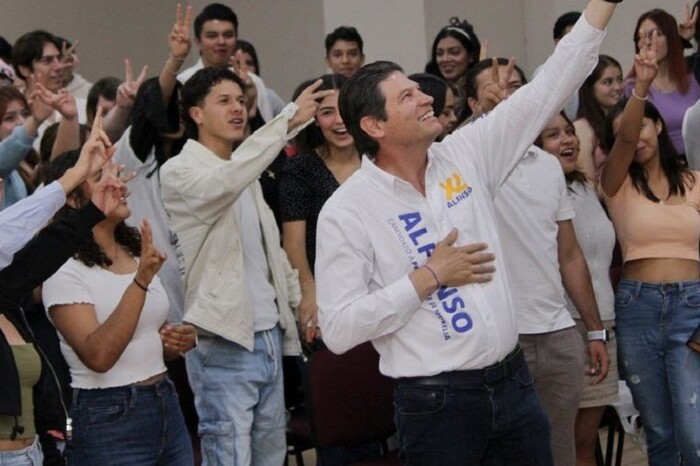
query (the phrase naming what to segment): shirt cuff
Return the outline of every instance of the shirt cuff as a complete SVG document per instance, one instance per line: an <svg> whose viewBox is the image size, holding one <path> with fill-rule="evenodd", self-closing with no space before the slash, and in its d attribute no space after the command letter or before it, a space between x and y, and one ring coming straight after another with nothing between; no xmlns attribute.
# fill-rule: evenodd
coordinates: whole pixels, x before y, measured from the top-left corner
<svg viewBox="0 0 700 466"><path fill-rule="evenodd" d="M295 102L291 102L285 106L279 114L289 122L294 116L299 108ZM312 118L303 124L295 128L290 132L287 133L286 140L288 141L294 138L304 129L315 120Z"/></svg>

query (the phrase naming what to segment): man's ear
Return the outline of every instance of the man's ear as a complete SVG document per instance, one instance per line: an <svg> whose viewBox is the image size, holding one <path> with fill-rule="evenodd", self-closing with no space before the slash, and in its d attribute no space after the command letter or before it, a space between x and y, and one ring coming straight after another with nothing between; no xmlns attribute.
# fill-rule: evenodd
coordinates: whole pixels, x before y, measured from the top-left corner
<svg viewBox="0 0 700 466"><path fill-rule="evenodd" d="M468 97L467 99L467 103L472 111L473 114L476 110L478 106L478 102L475 98L471 97Z"/></svg>
<svg viewBox="0 0 700 466"><path fill-rule="evenodd" d="M28 67L23 65L18 65L18 70L21 76L19 76L25 80L23 81L29 81L30 77L31 73L32 75L33 70Z"/></svg>
<svg viewBox="0 0 700 466"><path fill-rule="evenodd" d="M189 115L192 119L198 126L202 124L203 122L202 114L202 110L200 107L194 106L189 108L188 113Z"/></svg>
<svg viewBox="0 0 700 466"><path fill-rule="evenodd" d="M379 139L383 138L385 134L384 123L383 121L379 120L375 117L369 116L364 116L360 121L360 128L369 136L374 139Z"/></svg>

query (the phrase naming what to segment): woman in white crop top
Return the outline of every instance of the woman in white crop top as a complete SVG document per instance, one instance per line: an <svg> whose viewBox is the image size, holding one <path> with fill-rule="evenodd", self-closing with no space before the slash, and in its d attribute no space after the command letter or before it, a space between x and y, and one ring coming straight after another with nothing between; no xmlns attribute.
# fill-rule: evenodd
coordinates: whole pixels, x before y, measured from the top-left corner
<svg viewBox="0 0 700 466"><path fill-rule="evenodd" d="M608 114L605 143L610 154L601 174L601 188L623 251L624 267L615 298L615 308L619 355L625 378L641 416L646 433L650 466L691 465L700 465L700 404L695 402L700 389L700 355L686 344L700 323L700 274L698 252L700 236L700 180L698 174L681 165L659 112L647 100L649 88L658 71L656 51L665 47L662 36L657 35L635 58L636 79L632 96Z"/></svg>
<svg viewBox="0 0 700 466"><path fill-rule="evenodd" d="M67 440L66 458L69 465L101 464L154 466L161 464L189 466L193 464L192 448L173 384L167 376L163 358L177 357L194 346L195 338L194 327L187 325L165 325L169 301L157 274L166 257L153 246L150 226L144 220L140 236L137 229L127 226L124 221L130 214L125 192L120 206L92 229L93 237L79 248L78 253L43 284L43 300L50 317L59 333L61 350L70 368L73 392L70 414L72 418L72 435ZM88 199L95 180L89 180L68 196L66 205L56 216L61 216L71 209L78 208ZM48 179L58 177L77 161L77 151L62 154L49 168Z"/></svg>

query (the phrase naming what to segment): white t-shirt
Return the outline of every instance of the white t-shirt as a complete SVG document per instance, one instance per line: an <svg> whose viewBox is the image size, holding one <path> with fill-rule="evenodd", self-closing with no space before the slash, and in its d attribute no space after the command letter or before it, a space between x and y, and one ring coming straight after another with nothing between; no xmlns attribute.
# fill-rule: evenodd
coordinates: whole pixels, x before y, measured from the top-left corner
<svg viewBox="0 0 700 466"><path fill-rule="evenodd" d="M501 269L511 278L511 289L518 319L518 334L535 334L551 332L574 326L574 322L567 308L558 259L558 222L573 219L574 211L569 201L565 179L560 163L554 156L532 145L520 162L514 168L498 191L495 201L499 232L505 257L506 269Z"/></svg>
<svg viewBox="0 0 700 466"><path fill-rule="evenodd" d="M163 348L159 332L161 325L165 322L168 309L168 298L157 276L150 283L143 309L133 337L116 363L108 372L100 373L91 370L85 365L59 332L60 346L63 355L69 366L72 379L71 386L75 388L91 389L121 386L132 384L166 371L163 358ZM101 324L108 318L120 302L125 291L135 277L136 272L119 275L97 266L89 267L75 259L69 259L54 275L44 282L42 293L45 308L49 311L52 306L72 304L93 304L97 321Z"/></svg>

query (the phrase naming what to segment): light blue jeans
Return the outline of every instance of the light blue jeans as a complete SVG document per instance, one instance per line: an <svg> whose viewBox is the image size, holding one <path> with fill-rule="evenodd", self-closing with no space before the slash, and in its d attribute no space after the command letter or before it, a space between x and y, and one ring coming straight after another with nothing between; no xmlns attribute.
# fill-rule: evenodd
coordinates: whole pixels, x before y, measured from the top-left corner
<svg viewBox="0 0 700 466"><path fill-rule="evenodd" d="M283 464L286 453L286 419L284 401L282 366L282 334L279 327L255 333L253 352L220 337L200 336L198 347L187 353L187 369L191 387L195 396L195 404L199 418L199 432L201 439L203 466L278 466Z"/></svg>
<svg viewBox="0 0 700 466"><path fill-rule="evenodd" d="M33 444L26 448L14 451L4 451L0 452L0 466L42 466L44 457L43 456L42 449L37 437L35 437Z"/></svg>
<svg viewBox="0 0 700 466"><path fill-rule="evenodd" d="M616 322L620 364L625 374L626 382L632 393L635 406L640 412L647 438L649 466L666 466L677 465L682 457L684 466L700 465L700 412L698 405L700 390L700 355L687 347L686 342L700 324L700 281L658 284L650 284L624 279L618 285L615 301Z"/></svg>

